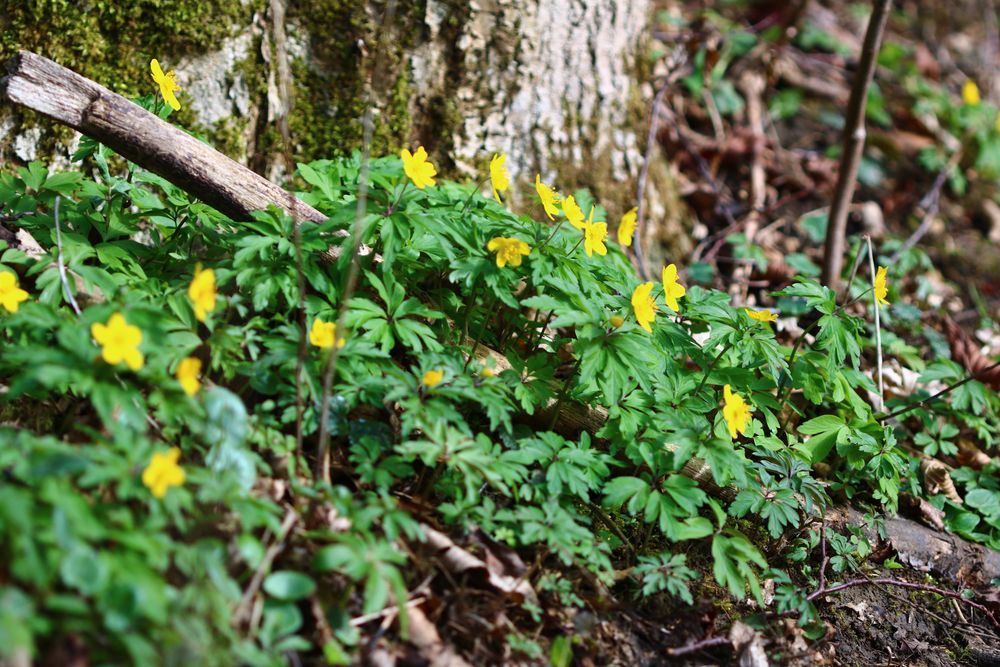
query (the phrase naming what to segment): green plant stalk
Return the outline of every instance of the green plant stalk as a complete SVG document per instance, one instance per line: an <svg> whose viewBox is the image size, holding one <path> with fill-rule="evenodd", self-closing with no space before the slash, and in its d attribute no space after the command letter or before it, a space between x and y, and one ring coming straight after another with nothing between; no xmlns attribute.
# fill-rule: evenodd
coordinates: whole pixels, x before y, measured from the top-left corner
<svg viewBox="0 0 1000 667"><path fill-rule="evenodd" d="M879 397L879 404L878 408L881 412L884 408L883 356L882 351L880 321L880 306L877 294L874 294L875 287L876 273L873 250L870 236L866 235L870 271L872 283L873 300L875 308L876 345L877 359L877 366Z"/></svg>
<svg viewBox="0 0 1000 667"><path fill-rule="evenodd" d="M484 334L489 320L489 314L495 305L497 298L495 294L492 294L489 305L484 311L484 320L474 341L470 352L466 359L465 363L463 367L463 371L467 370L470 363L475 356Z"/></svg>
<svg viewBox="0 0 1000 667"><path fill-rule="evenodd" d="M576 362L564 382L558 398L554 407L548 430L553 430L557 422L561 407L565 399L568 395L570 381L576 376L582 362L582 356L577 358Z"/></svg>
<svg viewBox="0 0 1000 667"><path fill-rule="evenodd" d="M727 353L732 346L732 342L730 340L708 366L699 384L695 389L694 394L698 394L705 385L709 376L723 356Z"/></svg>

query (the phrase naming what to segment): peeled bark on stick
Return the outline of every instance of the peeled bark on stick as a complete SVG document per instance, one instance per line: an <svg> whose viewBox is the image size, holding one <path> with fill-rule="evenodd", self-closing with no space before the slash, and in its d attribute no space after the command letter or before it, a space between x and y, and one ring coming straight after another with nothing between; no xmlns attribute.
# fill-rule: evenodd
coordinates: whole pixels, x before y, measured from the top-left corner
<svg viewBox="0 0 1000 667"><path fill-rule="evenodd" d="M126 158L163 177L236 220L247 220L251 212L263 210L273 204L302 220L318 222L326 220L326 215L297 200L286 191L155 115L102 86L46 58L27 51L21 51L5 63L8 75L0 79L0 96L45 115L105 144Z"/></svg>

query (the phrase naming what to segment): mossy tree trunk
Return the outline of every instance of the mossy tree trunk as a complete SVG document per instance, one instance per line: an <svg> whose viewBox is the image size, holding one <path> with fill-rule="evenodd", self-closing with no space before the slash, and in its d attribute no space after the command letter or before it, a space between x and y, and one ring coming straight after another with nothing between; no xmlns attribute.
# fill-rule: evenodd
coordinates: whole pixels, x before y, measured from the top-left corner
<svg viewBox="0 0 1000 667"><path fill-rule="evenodd" d="M492 152L507 152L511 174L526 184L538 173L564 191L586 186L602 200L613 219L634 204L636 178L641 164L649 102L640 94L652 0L560 0L396 1L390 18L385 0L218 0L193 10L180 1L165 9L141 0L130 5L130 24L122 24L114 3L91 2L86 11L69 9L56 0L26 1L10 15L3 56L15 48L33 49L124 94L143 95L156 91L148 75L148 61L154 57L177 72L184 109L174 118L261 173L275 179L288 169L284 159L309 160L347 153L361 145L361 119L369 90L377 109L373 152L378 154L423 144L447 176L481 178ZM0 111L0 158L30 159L59 151L59 145L31 127L39 121L8 109ZM37 22L59 13L64 24L77 12L87 34L48 34ZM232 29L200 39L196 21L209 24L208 15L225 17ZM184 26L176 40L140 33L166 25ZM64 40L92 40L85 54Z"/></svg>

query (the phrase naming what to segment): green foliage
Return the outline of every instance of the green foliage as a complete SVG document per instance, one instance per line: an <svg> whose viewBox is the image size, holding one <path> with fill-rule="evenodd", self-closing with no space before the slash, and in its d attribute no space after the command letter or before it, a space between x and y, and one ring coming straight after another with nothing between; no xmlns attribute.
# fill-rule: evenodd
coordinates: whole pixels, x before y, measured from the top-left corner
<svg viewBox="0 0 1000 667"><path fill-rule="evenodd" d="M301 226L274 208L234 223L161 179L87 141L79 155L95 162L94 172L51 173L38 162L0 176L0 202L44 247L41 261L12 248L0 249L0 262L31 295L15 313L0 312L0 416L15 426L0 430L0 600L0 651L34 651L71 634L84 639L96 660L150 662L155 655L208 664L230 655L243 664L278 664L286 651L321 652L333 665L352 661L362 639L348 620L404 601L418 581L410 560L429 515L458 533L475 527L535 558L543 568L531 583L565 606L583 604L573 578L550 574L561 567L611 586L628 559L642 596L666 593L692 605L691 585L700 575L679 549L698 546L710 554L712 578L735 598L762 601L761 578L776 578L778 607L811 622L815 611L787 575L771 569L750 527L759 522L773 539L791 533L787 562L804 563L818 545L809 528L836 493L894 511L901 489L922 493L899 439L906 437L927 452L951 452L959 427L996 438L998 398L975 381L940 402L914 411L924 436L881 424L866 400L872 336L866 320L837 305L833 292L805 277L776 295L794 311L814 318L815 342L779 343L771 326L732 306L726 293L689 284L678 318L661 308L649 334L636 323L630 299L639 282L621 249L610 242L607 256L584 254L577 230L517 215L466 186L448 182L421 191L407 186L397 157L374 159L359 234L382 261L364 260L355 291L348 295L345 279L352 252L341 234L355 223L360 156L300 165L298 175L312 188L301 196L330 216L328 222ZM936 498L954 531L993 545L1000 534L998 490L990 473L959 469L955 479L968 491L963 508ZM327 419L337 469L329 485L314 476L329 351L309 344L312 322L334 322L345 307ZM106 363L90 329L118 312L141 331L145 363L135 371ZM142 479L152 455L176 446L186 478L156 499ZM219 302L203 322L197 319L187 290L198 264L214 271ZM860 566L867 553L861 536L830 533L833 572ZM520 238L533 248L520 267L498 267L486 244L496 236ZM752 417L734 439L721 408L725 384L746 401ZM234 626L232 615L260 567L260 605L254 626ZM174 377L182 359L201 361L201 388L190 397ZM953 381L962 375L954 361L928 363L923 381ZM573 658L571 638L558 636L550 645L550 660L564 664ZM510 649L536 658L546 652L537 642L511 634ZM67 284L59 277L54 214L57 195ZM691 476L734 490L729 505L714 499ZM468 357L473 339L503 355L485 363ZM317 607L326 613L329 633L315 634L310 616ZM282 515L297 512L303 523L282 537ZM291 543L271 564L265 555L277 539ZM78 317L68 303L67 289L82 307ZM321 259L341 243L340 260ZM756 259L757 249L744 244L742 257Z"/></svg>

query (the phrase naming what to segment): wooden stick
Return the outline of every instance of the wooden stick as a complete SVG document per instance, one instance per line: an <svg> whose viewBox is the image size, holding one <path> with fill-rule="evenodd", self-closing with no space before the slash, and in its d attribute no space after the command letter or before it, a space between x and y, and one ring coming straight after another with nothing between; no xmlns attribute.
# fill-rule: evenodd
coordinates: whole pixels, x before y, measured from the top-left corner
<svg viewBox="0 0 1000 667"><path fill-rule="evenodd" d="M251 212L263 210L272 204L303 221L324 222L328 216L299 200L295 196L180 129L106 88L48 59L28 51L20 51L5 64L8 75L0 79L0 97L33 110L71 127L104 144L141 167L159 175L235 220L249 220ZM341 247L335 246L323 255L324 259L334 260L340 256ZM360 246L359 255L371 255L371 248ZM347 231L339 230L336 236L347 236Z"/></svg>
<svg viewBox="0 0 1000 667"><path fill-rule="evenodd" d="M27 107L69 126L105 144L124 157L161 176L236 220L247 220L251 212L263 210L271 203L291 213L290 193L155 115L98 84L48 59L27 51L21 51L5 64L9 74L0 81L0 94L14 103ZM296 206L302 219L318 222L325 221L328 217L300 201Z"/></svg>
<svg viewBox="0 0 1000 667"><path fill-rule="evenodd" d="M864 119L869 88L873 79L882 38L891 6L891 0L875 0L864 40L858 69L848 104L843 140L843 147L836 186L828 221L821 282L838 292L841 282L840 277L843 261L847 217L857 178L866 138Z"/></svg>

